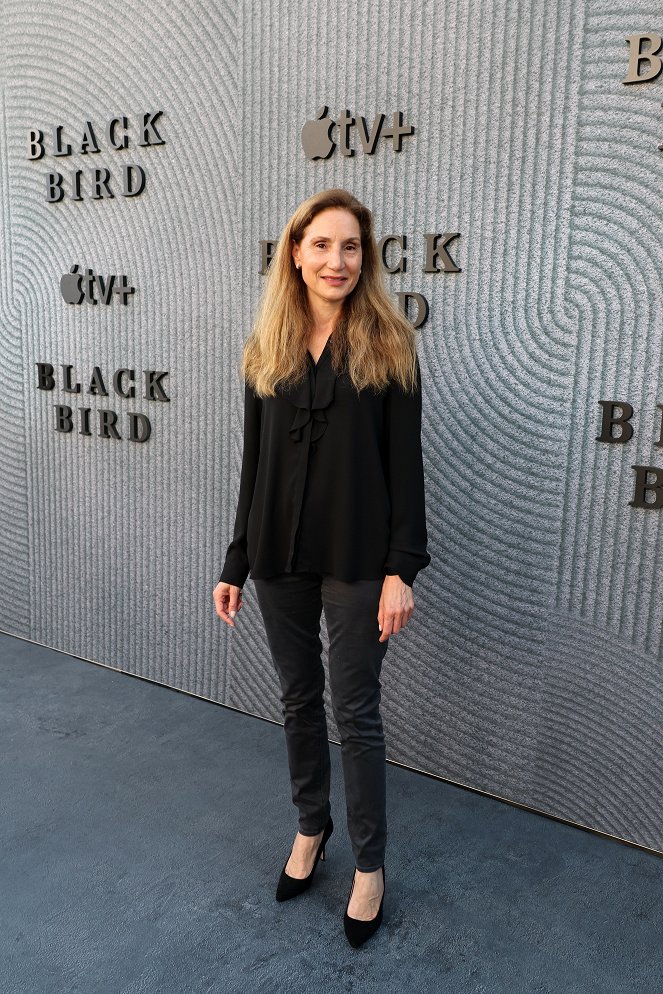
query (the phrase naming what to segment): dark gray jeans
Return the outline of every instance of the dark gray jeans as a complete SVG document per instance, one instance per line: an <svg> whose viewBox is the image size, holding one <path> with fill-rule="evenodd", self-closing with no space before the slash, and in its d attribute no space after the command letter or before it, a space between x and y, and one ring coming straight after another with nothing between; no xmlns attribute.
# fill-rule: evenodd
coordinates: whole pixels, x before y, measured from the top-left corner
<svg viewBox="0 0 663 994"><path fill-rule="evenodd" d="M348 829L357 868L367 871L379 869L384 863L386 840L386 772L384 732L379 707L381 696L380 670L389 642L379 642L378 609L383 579L345 582L313 572L294 572L266 579L253 579L272 658L279 680L293 802L299 810L299 831L304 835L316 835L324 829L330 814L330 754L323 696L325 681L320 634L321 613L324 606L329 638L329 671L332 706L340 737L345 788Z"/></svg>

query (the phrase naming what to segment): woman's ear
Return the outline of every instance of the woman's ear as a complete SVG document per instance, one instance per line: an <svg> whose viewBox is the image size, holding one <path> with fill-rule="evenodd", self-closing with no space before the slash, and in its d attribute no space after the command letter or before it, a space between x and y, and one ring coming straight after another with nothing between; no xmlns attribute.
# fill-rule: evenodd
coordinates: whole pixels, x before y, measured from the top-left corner
<svg viewBox="0 0 663 994"><path fill-rule="evenodd" d="M299 260L300 252L299 247L293 238L292 240L291 245L291 252L296 268L300 268L299 267L300 258Z"/></svg>

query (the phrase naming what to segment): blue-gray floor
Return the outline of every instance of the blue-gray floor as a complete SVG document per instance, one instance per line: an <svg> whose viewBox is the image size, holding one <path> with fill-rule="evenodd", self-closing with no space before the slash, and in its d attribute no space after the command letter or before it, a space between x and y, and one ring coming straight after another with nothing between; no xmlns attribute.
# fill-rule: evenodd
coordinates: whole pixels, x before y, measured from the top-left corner
<svg viewBox="0 0 663 994"><path fill-rule="evenodd" d="M354 863L347 835L339 746L332 745L334 834L310 892L283 905L274 901L275 886L296 830L296 812L290 801L282 727L0 634L0 847L0 989L3 994L206 994L304 992L531 994L660 994L663 981L663 860L656 856L393 766L388 766L389 841L383 927L362 949L351 949L341 923Z"/></svg>

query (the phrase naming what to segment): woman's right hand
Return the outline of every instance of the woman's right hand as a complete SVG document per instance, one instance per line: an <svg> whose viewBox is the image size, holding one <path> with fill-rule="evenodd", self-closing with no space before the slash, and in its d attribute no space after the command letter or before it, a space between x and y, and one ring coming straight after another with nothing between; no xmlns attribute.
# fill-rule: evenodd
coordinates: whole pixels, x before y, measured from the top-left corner
<svg viewBox="0 0 663 994"><path fill-rule="evenodd" d="M236 613L240 611L242 606L242 588L220 581L214 589L213 593L213 597L217 615L229 625L235 628L235 623L233 619Z"/></svg>

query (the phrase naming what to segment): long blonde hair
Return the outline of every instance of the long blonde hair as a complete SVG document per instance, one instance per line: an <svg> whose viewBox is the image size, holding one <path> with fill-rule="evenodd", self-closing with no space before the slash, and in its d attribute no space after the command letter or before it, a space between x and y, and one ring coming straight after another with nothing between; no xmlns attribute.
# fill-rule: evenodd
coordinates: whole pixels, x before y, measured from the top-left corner
<svg viewBox="0 0 663 994"><path fill-rule="evenodd" d="M342 311L329 341L334 372L346 371L357 390L371 386L379 392L394 380L408 393L416 387L416 336L414 326L399 310L386 291L380 267L371 211L345 189L332 188L313 195L298 206L284 227L266 275L266 280L251 333L245 343L241 368L242 375L259 396L275 396L275 385L297 383L306 373L306 352L312 324L305 284L292 258L292 241L300 243L307 227L320 212L329 208L343 208L352 213L359 222L362 251L361 273L355 287L344 300Z"/></svg>

